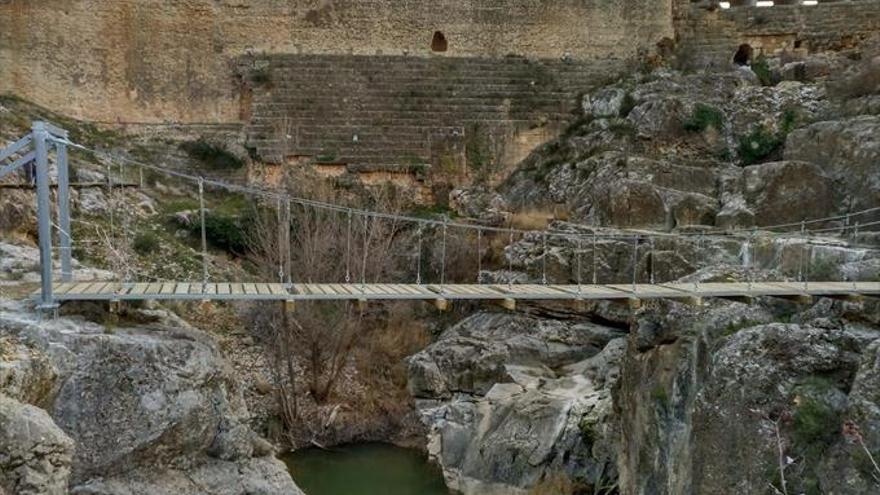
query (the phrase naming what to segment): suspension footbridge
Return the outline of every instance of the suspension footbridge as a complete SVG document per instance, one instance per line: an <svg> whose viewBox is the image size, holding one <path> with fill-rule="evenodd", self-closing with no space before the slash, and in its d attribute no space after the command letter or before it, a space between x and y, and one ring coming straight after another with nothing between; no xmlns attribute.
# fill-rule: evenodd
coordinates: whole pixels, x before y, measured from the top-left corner
<svg viewBox="0 0 880 495"><path fill-rule="evenodd" d="M66 131L46 122L34 122L32 132L0 152L0 179L25 167L36 182L41 285L34 297L40 309L52 310L65 301L107 301L111 302L155 300L203 301L281 301L292 305L299 301L428 301L445 310L452 301L493 301L511 309L520 301L576 301L605 300L637 307L643 300L664 299L699 305L707 297L749 302L756 297L775 297L803 303L819 296L856 301L869 297L880 297L880 282L859 280L817 280L808 275L813 246L807 242L798 245L798 279L755 280L752 262L754 247L760 236L775 236L772 227L799 229L801 237L824 233L856 236L860 228L876 226L878 221L859 223L857 219L880 211L879 207L827 218L757 229L701 232L697 234L646 232L623 233L531 231L441 220L420 218L359 209L294 197L288 194L196 176L104 153L105 158L128 163L139 170L142 184L144 168L191 182L198 190L202 272L201 280L137 280L137 273L126 273L121 280L74 280L71 261L72 241L68 150L72 148L95 154L103 153L71 141ZM276 249L277 280L253 282L211 280L207 247L205 193L206 186L251 195L278 207ZM744 282L681 282L657 280L652 266L647 281L637 275L640 255L653 256L656 240L697 235L720 237L742 243L743 264L750 277ZM336 214L344 233L340 248L345 275L339 281L297 281L291 255L293 244L290 213L292 204ZM383 220L404 223L419 235L413 281L367 279L366 273L371 235L367 226ZM541 247L541 283L514 283L512 255L508 256L508 280L485 282L481 279L483 243L487 236L507 237L509 247L514 244L514 236L531 236ZM448 279L447 232L454 228L474 233L478 284ZM597 253L608 240L631 247L631 278L599 282L597 274ZM560 284L547 280L548 239L561 239L575 246L576 280ZM422 232L429 227L439 232L440 253L438 281L423 281ZM53 279L53 231L57 231L60 280ZM51 189L57 189L57 221L52 221ZM50 151L55 150L55 183L50 179ZM363 235L352 234L353 218L361 219ZM108 166L108 191L114 187ZM356 242L362 238L364 244L356 254ZM584 265L592 274L583 277ZM118 180L119 188L131 185ZM826 227L834 221L842 226ZM361 267L353 266L359 259Z"/></svg>

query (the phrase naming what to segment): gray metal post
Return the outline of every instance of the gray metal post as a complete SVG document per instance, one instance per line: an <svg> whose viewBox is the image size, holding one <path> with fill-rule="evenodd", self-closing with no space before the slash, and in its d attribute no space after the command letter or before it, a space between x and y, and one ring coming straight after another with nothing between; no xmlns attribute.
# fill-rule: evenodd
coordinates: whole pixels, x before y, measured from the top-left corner
<svg viewBox="0 0 880 495"><path fill-rule="evenodd" d="M38 227L41 271L41 309L53 309L57 307L54 301L52 291L52 248L50 210L51 206L50 199L50 189L48 163L48 151L47 144L48 132L44 122L34 122L32 127L35 150L35 162L37 186Z"/></svg>
<svg viewBox="0 0 880 495"><path fill-rule="evenodd" d="M60 235L60 252L62 281L69 282L72 280L70 213L69 180L68 154L66 145L60 143L56 143L57 155L58 179L58 208Z"/></svg>

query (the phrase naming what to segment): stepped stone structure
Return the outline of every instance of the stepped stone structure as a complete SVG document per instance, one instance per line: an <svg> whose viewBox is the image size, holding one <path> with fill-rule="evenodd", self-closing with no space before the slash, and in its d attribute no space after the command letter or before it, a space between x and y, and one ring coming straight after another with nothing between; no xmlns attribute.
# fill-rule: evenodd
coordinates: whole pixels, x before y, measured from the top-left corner
<svg viewBox="0 0 880 495"><path fill-rule="evenodd" d="M429 164L446 173L510 166L539 144L556 136L573 115L579 94L647 58L673 50L697 66L728 64L742 42L764 51L833 49L855 45L880 31L880 3L875 0L821 1L817 6L788 1L769 7L733 2L674 0L426 0L403 2L396 0L191 0L47 1L0 0L0 93L10 93L76 117L105 123L243 126L252 156L265 162L296 163L303 158L350 167Z"/></svg>

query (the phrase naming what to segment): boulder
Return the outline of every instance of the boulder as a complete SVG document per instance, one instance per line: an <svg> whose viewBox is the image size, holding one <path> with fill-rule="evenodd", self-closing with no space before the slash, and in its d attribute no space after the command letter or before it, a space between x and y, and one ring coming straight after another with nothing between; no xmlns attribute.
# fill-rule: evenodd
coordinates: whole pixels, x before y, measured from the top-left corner
<svg viewBox="0 0 880 495"><path fill-rule="evenodd" d="M0 493L4 492L17 495L66 495L74 448L74 441L60 429L45 411L29 404L24 404L0 393Z"/></svg>
<svg viewBox="0 0 880 495"><path fill-rule="evenodd" d="M588 323L552 321L518 315L479 313L444 332L438 341L408 360L411 391L416 398L421 417L430 430L428 437L428 452L442 467L449 487L465 494L523 494L544 480L562 473L579 482L592 486L605 476L614 477L614 438L612 434L610 390L617 378L617 363L625 347L622 331Z"/></svg>
<svg viewBox="0 0 880 495"><path fill-rule="evenodd" d="M0 336L26 343L48 358L57 375L57 385L43 405L59 427L77 444L70 468L70 485L74 493L180 493L205 493L203 486L224 487L216 492L235 494L253 493L276 494L297 493L283 463L265 455L272 453L246 425L247 413L240 387L214 340L164 310L144 310L140 320L154 323L117 327L109 334L103 326L69 318L41 321L15 304L0 304Z"/></svg>
<svg viewBox="0 0 880 495"><path fill-rule="evenodd" d="M805 219L820 218L827 216L835 209L832 192L833 187L832 180L823 173L822 169L812 163L800 161L783 161L755 165L744 168L744 195L755 216L755 221L758 226L765 226L798 222Z"/></svg>
<svg viewBox="0 0 880 495"><path fill-rule="evenodd" d="M880 206L880 174L877 167L880 162L880 116L870 115L841 120L818 122L792 132L788 137L785 148L785 160L799 160L808 161L817 165L825 175L836 181L833 197L841 212L861 210ZM869 217L862 217L860 223L867 223ZM870 219L880 219L879 215Z"/></svg>
<svg viewBox="0 0 880 495"><path fill-rule="evenodd" d="M627 96L626 91L620 88L612 88L603 89L591 95L584 95L582 102L582 108L584 115L600 118L616 117L620 115L623 104Z"/></svg>

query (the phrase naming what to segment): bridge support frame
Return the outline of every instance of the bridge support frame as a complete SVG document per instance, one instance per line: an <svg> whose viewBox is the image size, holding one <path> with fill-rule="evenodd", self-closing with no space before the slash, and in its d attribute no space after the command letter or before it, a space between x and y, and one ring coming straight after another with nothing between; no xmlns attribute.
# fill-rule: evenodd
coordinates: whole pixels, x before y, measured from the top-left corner
<svg viewBox="0 0 880 495"><path fill-rule="evenodd" d="M49 148L54 145L57 151L56 163L58 171L57 193L58 197L58 218L61 272L63 281L68 282L72 280L72 261L70 228L69 189L69 170L66 144L68 137L67 131L44 121L36 121L32 123L31 133L5 149L0 150L0 162L17 154L21 156L11 164L0 168L0 178L24 167L32 167L26 175L29 180L35 178L36 185L41 286L38 310L56 312L58 305L53 296L52 230L51 213L51 183L49 175Z"/></svg>

